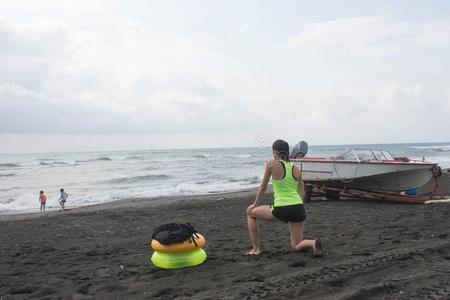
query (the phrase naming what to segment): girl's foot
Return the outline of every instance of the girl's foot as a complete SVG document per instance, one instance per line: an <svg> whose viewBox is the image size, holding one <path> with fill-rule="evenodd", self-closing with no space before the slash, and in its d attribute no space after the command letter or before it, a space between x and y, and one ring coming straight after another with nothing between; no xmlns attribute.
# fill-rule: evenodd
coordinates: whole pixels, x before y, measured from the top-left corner
<svg viewBox="0 0 450 300"><path fill-rule="evenodd" d="M316 239L314 245L313 249L314 257L319 257L323 256L322 249L322 244L320 240L318 239Z"/></svg>
<svg viewBox="0 0 450 300"><path fill-rule="evenodd" d="M252 249L252 250L246 253L245 254L245 255L252 256L256 256L260 254L261 254L261 250L257 249Z"/></svg>

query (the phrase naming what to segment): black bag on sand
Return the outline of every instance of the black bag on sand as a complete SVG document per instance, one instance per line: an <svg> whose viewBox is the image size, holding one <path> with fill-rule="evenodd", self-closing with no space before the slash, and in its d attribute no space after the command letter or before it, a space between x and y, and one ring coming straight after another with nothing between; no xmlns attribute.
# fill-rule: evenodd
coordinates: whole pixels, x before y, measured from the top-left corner
<svg viewBox="0 0 450 300"><path fill-rule="evenodd" d="M168 223L155 228L152 235L152 239L156 240L163 245L169 245L173 244L182 243L188 239L190 239L197 246L194 236L198 238L197 232L191 224L187 223L186 224Z"/></svg>

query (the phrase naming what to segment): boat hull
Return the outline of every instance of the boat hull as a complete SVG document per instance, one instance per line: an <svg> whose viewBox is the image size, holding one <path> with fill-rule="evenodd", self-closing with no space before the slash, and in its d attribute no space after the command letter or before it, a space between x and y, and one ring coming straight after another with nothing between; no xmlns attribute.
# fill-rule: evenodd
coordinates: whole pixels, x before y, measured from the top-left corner
<svg viewBox="0 0 450 300"><path fill-rule="evenodd" d="M302 171L303 180L307 183L320 184L331 187L342 188L348 188L364 190L383 191L398 192L423 186L432 178L433 174L431 170L436 164L416 162L407 162L403 163L397 162L353 162L331 161L321 160L315 161L309 159L293 161Z"/></svg>

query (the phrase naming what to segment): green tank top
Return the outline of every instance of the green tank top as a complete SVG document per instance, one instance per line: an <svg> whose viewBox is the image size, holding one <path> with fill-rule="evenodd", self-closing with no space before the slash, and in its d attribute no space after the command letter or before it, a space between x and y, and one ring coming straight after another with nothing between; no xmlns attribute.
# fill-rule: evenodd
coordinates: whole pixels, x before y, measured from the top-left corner
<svg viewBox="0 0 450 300"><path fill-rule="evenodd" d="M293 169L294 165L290 162L280 161L284 166L285 171L285 175L283 179L279 180L272 179L272 185L274 193L274 207L284 206L291 205L299 204L303 204L302 199L298 193L298 184L297 180L293 177Z"/></svg>

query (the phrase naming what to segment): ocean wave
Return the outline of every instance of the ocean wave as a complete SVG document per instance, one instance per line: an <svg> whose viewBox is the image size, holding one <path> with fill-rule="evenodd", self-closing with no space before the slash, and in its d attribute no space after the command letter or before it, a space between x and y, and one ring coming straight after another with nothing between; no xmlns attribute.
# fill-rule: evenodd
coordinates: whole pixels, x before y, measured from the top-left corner
<svg viewBox="0 0 450 300"><path fill-rule="evenodd" d="M172 176L161 174L155 175L151 174L153 175L145 175L129 177L125 177L112 179L107 181L106 183L118 184L121 183L134 183L150 181L166 179L171 177Z"/></svg>
<svg viewBox="0 0 450 300"><path fill-rule="evenodd" d="M53 161L55 162L46 162L42 161L38 164L45 166L60 165L67 165L67 163L63 162Z"/></svg>
<svg viewBox="0 0 450 300"><path fill-rule="evenodd" d="M155 166L149 166L145 167L139 170L146 171L151 171L159 168Z"/></svg>
<svg viewBox="0 0 450 300"><path fill-rule="evenodd" d="M226 157L231 158L243 159L247 158L251 158L254 156L251 154L237 154L235 155L225 155Z"/></svg>
<svg viewBox="0 0 450 300"><path fill-rule="evenodd" d="M195 184L202 185L204 185L209 183L211 182L204 180L206 181L196 181Z"/></svg>
<svg viewBox="0 0 450 300"><path fill-rule="evenodd" d="M91 161L112 161L112 159L108 157L98 157L100 158L96 158Z"/></svg>
<svg viewBox="0 0 450 300"><path fill-rule="evenodd" d="M419 150L429 150L437 152L445 152L450 151L450 145L435 145L431 146L415 146L407 147L408 149Z"/></svg>
<svg viewBox="0 0 450 300"><path fill-rule="evenodd" d="M429 161L436 163L438 163L440 167L445 168L450 168L450 156L429 156L431 157L426 157L426 160ZM421 157L412 157L413 160L420 160L423 158Z"/></svg>
<svg viewBox="0 0 450 300"><path fill-rule="evenodd" d="M140 156L129 156L124 158L126 159L124 160L141 160L145 159L144 157Z"/></svg>
<svg viewBox="0 0 450 300"><path fill-rule="evenodd" d="M9 177L16 176L16 174L10 173L6 174L0 174L0 177Z"/></svg>
<svg viewBox="0 0 450 300"><path fill-rule="evenodd" d="M250 184L259 183L260 181L259 177L255 176L248 176L250 177L238 178L231 178L227 180L230 182L242 182Z"/></svg>
<svg viewBox="0 0 450 300"><path fill-rule="evenodd" d="M76 160L75 163L85 163L89 162L104 161L112 161L112 159L108 157L98 157L100 158L95 158L87 160Z"/></svg>
<svg viewBox="0 0 450 300"><path fill-rule="evenodd" d="M38 202L36 201L31 201L36 198L36 195L29 193L26 194L22 194L13 198L14 197L10 197L5 199L0 202L0 213L4 213L10 211L21 211L38 208Z"/></svg>
<svg viewBox="0 0 450 300"><path fill-rule="evenodd" d="M0 199L0 204L6 205L7 204L13 203L14 201L14 199L12 198L7 198L5 199Z"/></svg>
<svg viewBox="0 0 450 300"><path fill-rule="evenodd" d="M346 151L348 148L344 146L340 147L326 147L320 146L320 151ZM307 150L310 152L314 152L314 150L319 150L314 148L318 147L311 146L310 149Z"/></svg>
<svg viewBox="0 0 450 300"><path fill-rule="evenodd" d="M267 159L262 159L260 160L250 161L244 162L244 164L249 165L255 165L262 166L266 163Z"/></svg>
<svg viewBox="0 0 450 300"><path fill-rule="evenodd" d="M212 156L205 153L198 153L200 154L196 154L191 157L196 158L204 159L209 158Z"/></svg>
<svg viewBox="0 0 450 300"><path fill-rule="evenodd" d="M195 162L195 159L194 158L190 158L180 157L182 158L177 157L174 157L170 159L174 162L181 163L190 163Z"/></svg>
<svg viewBox="0 0 450 300"><path fill-rule="evenodd" d="M241 190L247 188L252 184L259 183L259 179L257 182L255 177L248 177L246 178L225 180L208 181L184 182L177 184L169 189L164 189L174 192L174 195L182 195L203 194L207 194L218 193L228 191L236 191ZM241 181L243 179L246 181Z"/></svg>
<svg viewBox="0 0 450 300"><path fill-rule="evenodd" d="M12 163L0 163L0 167L9 168L21 167L21 165L20 164Z"/></svg>

